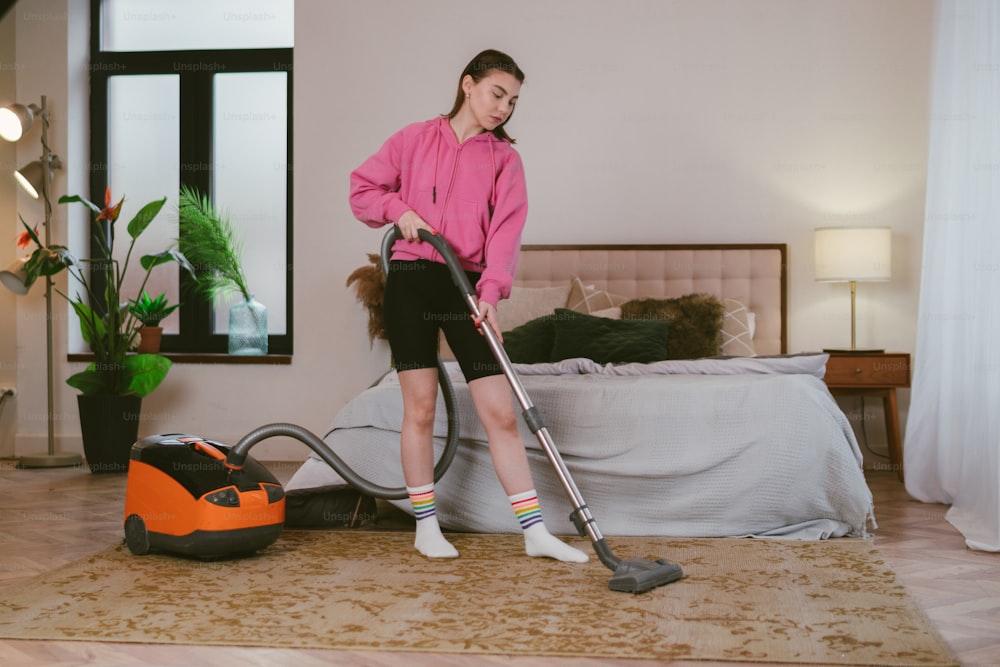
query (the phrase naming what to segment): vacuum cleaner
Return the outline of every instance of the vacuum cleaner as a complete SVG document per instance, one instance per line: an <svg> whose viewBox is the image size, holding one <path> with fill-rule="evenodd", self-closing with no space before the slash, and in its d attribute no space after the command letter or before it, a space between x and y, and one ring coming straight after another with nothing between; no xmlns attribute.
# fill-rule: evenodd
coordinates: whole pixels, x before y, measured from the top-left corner
<svg viewBox="0 0 1000 667"><path fill-rule="evenodd" d="M230 449L226 444L189 434L165 434L143 438L131 448L126 494L124 531L126 545L133 554L141 555L155 550L208 559L250 554L275 542L283 527L285 516L285 495L282 486L263 465L250 457L241 471L230 470L223 465Z"/></svg>
<svg viewBox="0 0 1000 667"><path fill-rule="evenodd" d="M275 436L292 437L309 446L350 485L370 496L391 500L407 498L406 489L379 486L359 476L316 435L296 424L276 423L255 428L232 447L188 434L168 434L148 437L133 445L127 482L125 516L126 546L137 555L157 549L206 559L242 555L264 548L276 540L284 524L285 493L274 477L248 452L261 441ZM544 422L515 372L497 334L486 321L480 327L521 408L523 418L543 449L573 507L570 518L581 537L588 537L600 561L614 572L608 584L610 590L640 594L683 578L682 567L666 559L618 558L612 551L571 476ZM474 318L480 316L476 293L449 244L442 236L420 229L419 237L439 251ZM448 414L448 433L445 449L435 467L435 481L439 480L453 459L458 443L458 421L454 403L454 391L440 359L438 373ZM383 268L387 273L392 244L403 236L395 225L383 238L381 249Z"/></svg>

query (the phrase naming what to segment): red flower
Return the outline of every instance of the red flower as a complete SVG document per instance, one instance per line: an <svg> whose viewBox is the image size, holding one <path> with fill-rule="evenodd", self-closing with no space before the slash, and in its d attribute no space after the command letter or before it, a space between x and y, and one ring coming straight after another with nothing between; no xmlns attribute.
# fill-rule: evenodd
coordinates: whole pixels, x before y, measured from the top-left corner
<svg viewBox="0 0 1000 667"><path fill-rule="evenodd" d="M105 200L105 208L101 210L100 214L98 215L97 220L107 220L111 222L115 222L119 216L124 199L124 197L113 207L111 207L111 195L110 186L106 187Z"/></svg>
<svg viewBox="0 0 1000 667"><path fill-rule="evenodd" d="M32 243L32 237L28 230L25 230L16 236L16 244L19 249L25 249ZM33 231L37 238L38 228L37 223Z"/></svg>

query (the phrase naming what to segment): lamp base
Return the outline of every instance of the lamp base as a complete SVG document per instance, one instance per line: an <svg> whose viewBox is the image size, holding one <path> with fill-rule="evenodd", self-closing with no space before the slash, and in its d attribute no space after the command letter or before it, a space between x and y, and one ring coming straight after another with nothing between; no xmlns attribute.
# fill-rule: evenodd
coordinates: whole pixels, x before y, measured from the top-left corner
<svg viewBox="0 0 1000 667"><path fill-rule="evenodd" d="M885 349L867 348L824 348L822 352L827 353L852 354L881 354L885 352Z"/></svg>
<svg viewBox="0 0 1000 667"><path fill-rule="evenodd" d="M19 457L17 464L17 468L52 468L61 467L82 466L82 456L74 453L61 453L57 452L50 454L38 454Z"/></svg>

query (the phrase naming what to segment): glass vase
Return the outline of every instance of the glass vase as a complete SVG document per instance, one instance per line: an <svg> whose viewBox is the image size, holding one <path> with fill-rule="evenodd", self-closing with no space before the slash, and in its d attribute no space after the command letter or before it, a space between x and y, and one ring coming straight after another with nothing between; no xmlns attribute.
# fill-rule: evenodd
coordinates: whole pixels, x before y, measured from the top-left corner
<svg viewBox="0 0 1000 667"><path fill-rule="evenodd" d="M232 355L266 355L268 351L268 338L267 311L265 306L255 300L252 294L248 300L233 305L229 310L228 352Z"/></svg>

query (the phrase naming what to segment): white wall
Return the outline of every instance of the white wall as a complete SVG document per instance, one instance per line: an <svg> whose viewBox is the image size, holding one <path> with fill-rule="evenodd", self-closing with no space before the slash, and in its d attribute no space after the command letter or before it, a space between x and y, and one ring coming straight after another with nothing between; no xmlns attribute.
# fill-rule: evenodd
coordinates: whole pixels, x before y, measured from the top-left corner
<svg viewBox="0 0 1000 667"><path fill-rule="evenodd" d="M816 284L812 276L812 229L821 226L887 225L893 227L893 281L859 286L858 345L914 350L927 140L932 4L930 0L739 0L509 1L501 6L460 0L359 2L299 0L296 7L295 84L295 358L290 367L176 365L164 385L144 401L143 434L182 429L233 441L258 424L285 419L322 433L337 410L388 367L385 345L368 346L365 314L344 285L346 276L376 250L382 234L354 220L347 203L349 173L399 127L449 110L461 68L481 48L498 48L513 55L528 75L510 130L525 161L531 204L524 242L785 242L789 244L790 352L849 344L849 298L846 285ZM85 118L86 98L62 73L45 71L48 82L31 85L72 94L73 121ZM304 457L304 446L274 441L254 450L260 457ZM60 382L78 366L59 361L59 409L75 415L75 393ZM18 326L19 357L38 360L38 336ZM48 30L65 40L65 25L18 22L19 58L24 31ZM22 419L17 446L43 434L44 425ZM78 425L69 417L59 424L68 448L77 447ZM65 7L68 0L20 0L18 10L35 5ZM86 166L71 156L82 184ZM31 399L45 399L34 386Z"/></svg>

